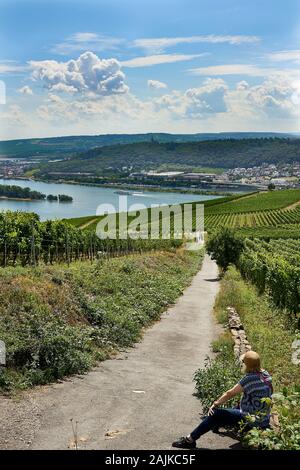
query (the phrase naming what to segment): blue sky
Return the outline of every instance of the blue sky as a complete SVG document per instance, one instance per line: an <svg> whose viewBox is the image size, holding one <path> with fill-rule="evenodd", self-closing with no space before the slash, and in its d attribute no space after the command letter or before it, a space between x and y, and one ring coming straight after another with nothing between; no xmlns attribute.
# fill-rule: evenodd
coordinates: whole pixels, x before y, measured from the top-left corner
<svg viewBox="0 0 300 470"><path fill-rule="evenodd" d="M55 1L0 0L0 78L6 87L6 104L0 104L1 138L52 136L56 135L162 131L167 132L271 131L299 131L300 77L300 1L242 0L118 0Z"/></svg>

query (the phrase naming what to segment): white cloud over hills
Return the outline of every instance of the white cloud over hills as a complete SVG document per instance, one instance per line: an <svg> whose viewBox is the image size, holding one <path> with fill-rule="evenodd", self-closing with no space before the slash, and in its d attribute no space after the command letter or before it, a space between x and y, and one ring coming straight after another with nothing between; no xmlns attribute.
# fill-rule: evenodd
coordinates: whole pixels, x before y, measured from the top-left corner
<svg viewBox="0 0 300 470"><path fill-rule="evenodd" d="M32 76L33 80L41 82L49 91L61 91L69 93L74 93L79 92L85 94L91 92L100 95L122 94L128 92L128 87L125 83L125 76L121 69L120 63L115 59L101 59L94 53L87 51L79 56L77 60L70 60L66 62L59 62L54 60L36 61L30 61L30 65L32 70Z"/></svg>

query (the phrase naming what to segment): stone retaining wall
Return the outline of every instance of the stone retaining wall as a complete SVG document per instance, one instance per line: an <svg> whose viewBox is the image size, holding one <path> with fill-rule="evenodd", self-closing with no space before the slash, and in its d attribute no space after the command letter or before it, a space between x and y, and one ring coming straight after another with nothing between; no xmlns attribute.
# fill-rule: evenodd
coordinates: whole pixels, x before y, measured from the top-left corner
<svg viewBox="0 0 300 470"><path fill-rule="evenodd" d="M238 312L232 307L227 307L229 327L234 341L234 354L237 359L239 359L241 355L252 349L247 339L247 337Z"/></svg>

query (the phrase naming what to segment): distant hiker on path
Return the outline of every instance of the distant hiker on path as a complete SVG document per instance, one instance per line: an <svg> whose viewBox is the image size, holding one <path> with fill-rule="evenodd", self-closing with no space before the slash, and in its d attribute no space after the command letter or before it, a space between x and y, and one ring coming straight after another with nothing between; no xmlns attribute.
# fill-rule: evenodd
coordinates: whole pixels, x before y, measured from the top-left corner
<svg viewBox="0 0 300 470"><path fill-rule="evenodd" d="M252 415L256 415L255 422L248 425L263 428L269 427L270 415L270 405L261 399L266 398L271 398L273 392L272 379L269 373L265 370L261 369L260 358L256 352L249 351L243 355L241 359L244 365L245 375L235 386L226 392L218 399L213 403L208 412L208 416L186 437L182 437L177 441L173 442L172 446L179 448L195 448L197 439L209 431L217 428L221 426L232 425L236 425L240 422L247 422L246 416ZM217 408L234 397L234 396L242 394L239 408Z"/></svg>

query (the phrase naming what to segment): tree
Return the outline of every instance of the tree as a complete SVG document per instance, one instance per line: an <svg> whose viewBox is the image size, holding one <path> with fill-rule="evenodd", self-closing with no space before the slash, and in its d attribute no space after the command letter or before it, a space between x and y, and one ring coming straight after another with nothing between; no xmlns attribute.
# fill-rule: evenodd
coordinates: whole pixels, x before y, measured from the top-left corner
<svg viewBox="0 0 300 470"><path fill-rule="evenodd" d="M74 199L70 196L62 194L59 194L58 196L59 202L72 202L73 200Z"/></svg>
<svg viewBox="0 0 300 470"><path fill-rule="evenodd" d="M269 183L268 186L268 190L270 191L275 190L275 184L273 183Z"/></svg>
<svg viewBox="0 0 300 470"><path fill-rule="evenodd" d="M224 228L219 231L213 234L209 239L207 245L207 251L209 255L211 255L212 259L216 261L218 265L224 273L228 267L230 263L236 264L244 248L244 242L232 229Z"/></svg>
<svg viewBox="0 0 300 470"><path fill-rule="evenodd" d="M58 196L50 194L47 196L47 200L50 201L56 201L58 200Z"/></svg>

